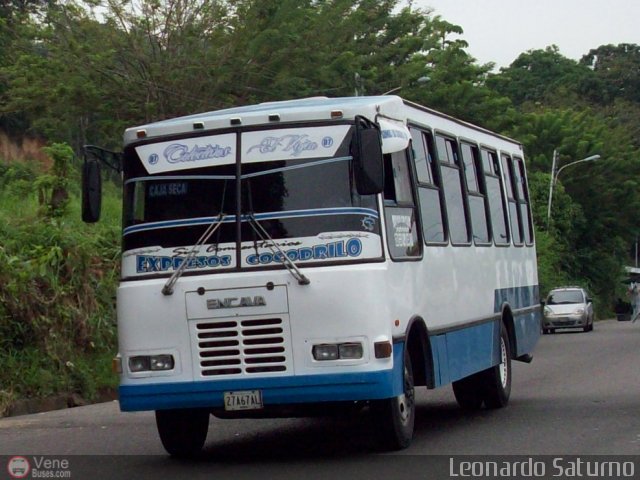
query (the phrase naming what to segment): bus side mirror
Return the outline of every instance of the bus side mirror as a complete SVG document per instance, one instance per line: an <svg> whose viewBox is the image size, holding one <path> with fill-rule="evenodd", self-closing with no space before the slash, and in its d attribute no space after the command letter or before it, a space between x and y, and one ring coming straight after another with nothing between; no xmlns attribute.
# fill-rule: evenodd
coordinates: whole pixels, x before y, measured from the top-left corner
<svg viewBox="0 0 640 480"><path fill-rule="evenodd" d="M380 131L376 125L363 117L356 117L356 124L353 153L356 188L360 195L368 195L382 193L384 186L384 177L383 158Z"/></svg>
<svg viewBox="0 0 640 480"><path fill-rule="evenodd" d="M99 220L101 211L101 199L102 195L101 188L101 173L99 161L94 159L86 159L83 165L82 176L82 220L87 223L94 223Z"/></svg>

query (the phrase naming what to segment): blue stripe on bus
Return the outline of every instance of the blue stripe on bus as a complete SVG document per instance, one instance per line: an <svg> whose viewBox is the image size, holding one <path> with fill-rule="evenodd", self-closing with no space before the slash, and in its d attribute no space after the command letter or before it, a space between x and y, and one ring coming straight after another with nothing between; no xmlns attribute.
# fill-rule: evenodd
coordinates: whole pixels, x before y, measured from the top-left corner
<svg viewBox="0 0 640 480"><path fill-rule="evenodd" d="M497 313L501 312L503 304L508 304L513 312L516 342L516 346L515 357L520 356L531 352L539 338L541 325L542 313L539 297L539 285L529 285L531 286L512 287L495 290L494 297L494 311ZM530 309L524 312L518 312L522 309ZM531 311L531 307L540 307Z"/></svg>
<svg viewBox="0 0 640 480"><path fill-rule="evenodd" d="M223 407L223 395L225 391L261 390L264 405L293 404L336 401L352 401L391 398L402 393L402 358L404 343L394 344L394 368L388 370L373 372L293 376L269 378L254 378L244 379L133 385L120 385L119 390L119 403L122 411L136 411L178 408L208 408Z"/></svg>
<svg viewBox="0 0 640 480"><path fill-rule="evenodd" d="M445 385L496 365L500 362L499 350L500 320L495 320L429 337L434 365L436 387ZM516 342L514 353L516 357L532 352L540 336L541 308L531 308L539 306L538 285L499 289L495 291L495 312L500 313L504 304L508 303L512 311Z"/></svg>
<svg viewBox="0 0 640 480"><path fill-rule="evenodd" d="M257 220L263 220L310 217L332 215L367 215L375 218L379 218L378 212L375 209L343 207L344 208L330 208L298 210L283 212L267 212L254 215ZM171 228L189 226L208 225L215 221L218 217L213 215L212 217L201 217L190 219L167 221L148 223L126 227L123 231L123 235L144 231L166 228ZM235 215L230 215L224 218L223 223L231 223L235 222ZM242 221L248 221L248 216L243 215Z"/></svg>
<svg viewBox="0 0 640 480"><path fill-rule="evenodd" d="M488 368L499 363L498 339L499 335L499 320L497 320L430 337L431 348L433 357L436 386L442 386Z"/></svg>
<svg viewBox="0 0 640 480"><path fill-rule="evenodd" d="M514 310L530 307L535 305L539 305L539 285L529 285L531 286L511 287L494 290L494 312L499 313L502 309L502 305L506 303Z"/></svg>

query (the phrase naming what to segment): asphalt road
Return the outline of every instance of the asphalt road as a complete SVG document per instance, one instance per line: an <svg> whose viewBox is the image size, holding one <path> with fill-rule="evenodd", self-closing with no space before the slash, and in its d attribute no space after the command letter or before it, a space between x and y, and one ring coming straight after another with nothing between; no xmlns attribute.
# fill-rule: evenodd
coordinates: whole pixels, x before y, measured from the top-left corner
<svg viewBox="0 0 640 480"><path fill-rule="evenodd" d="M565 331L541 337L531 364L514 363L512 393L509 406L504 409L466 413L458 408L450 387L430 391L419 389L415 435L411 448L391 455L380 454L376 447L374 432L366 415L343 419L211 420L208 439L201 457L187 464L169 459L158 440L153 412L120 413L116 402L17 417L0 419L0 461L19 454L33 462L38 456L72 458L71 478L85 478L87 465L100 464L99 475L90 478L142 478L144 471L151 478L204 478L215 472L245 478L327 478L332 475L342 478L373 478L383 464L398 469L403 458L411 465L424 460L424 455L524 455L582 456L591 455L640 455L640 325L610 320L596 323L594 331L589 333ZM0 464L0 480L7 470ZM73 457L79 455L105 455L101 457ZM635 473L640 475L640 464L638 460Z"/></svg>

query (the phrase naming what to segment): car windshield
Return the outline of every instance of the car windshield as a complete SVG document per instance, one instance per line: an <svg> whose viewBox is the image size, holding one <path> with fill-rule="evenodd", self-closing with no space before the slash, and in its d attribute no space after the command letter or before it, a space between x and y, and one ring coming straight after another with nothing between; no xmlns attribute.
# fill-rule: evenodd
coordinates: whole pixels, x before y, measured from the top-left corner
<svg viewBox="0 0 640 480"><path fill-rule="evenodd" d="M584 299L581 291L577 290L563 290L559 291L552 291L549 295L547 301L548 305L575 304L584 303Z"/></svg>

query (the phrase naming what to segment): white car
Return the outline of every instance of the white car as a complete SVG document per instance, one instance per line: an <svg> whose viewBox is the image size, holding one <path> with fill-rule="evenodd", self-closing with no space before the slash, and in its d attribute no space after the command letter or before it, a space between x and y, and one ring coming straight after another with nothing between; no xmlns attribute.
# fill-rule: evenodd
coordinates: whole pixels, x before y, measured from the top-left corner
<svg viewBox="0 0 640 480"><path fill-rule="evenodd" d="M550 291L545 302L542 328L544 333L552 333L559 328L581 328L586 332L593 330L594 314L592 300L584 289L580 287L562 287Z"/></svg>

